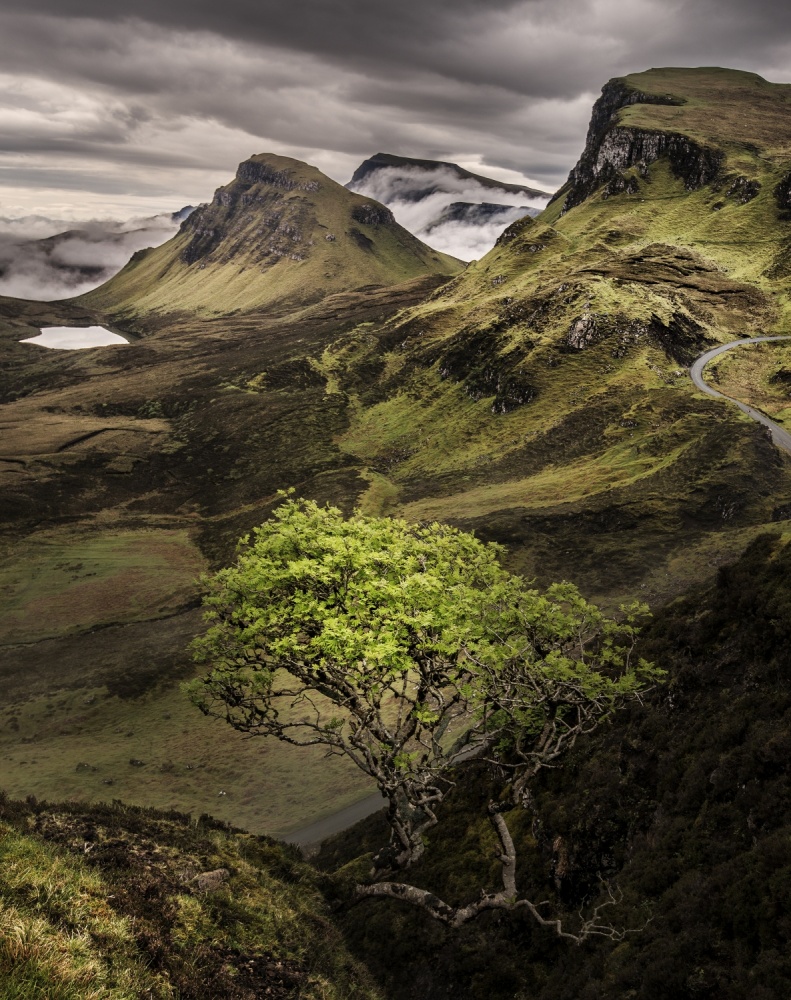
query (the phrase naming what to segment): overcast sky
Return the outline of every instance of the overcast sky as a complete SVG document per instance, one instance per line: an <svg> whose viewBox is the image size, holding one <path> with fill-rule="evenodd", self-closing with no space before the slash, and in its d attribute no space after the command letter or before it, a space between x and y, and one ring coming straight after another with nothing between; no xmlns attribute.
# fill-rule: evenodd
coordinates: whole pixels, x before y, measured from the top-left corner
<svg viewBox="0 0 791 1000"><path fill-rule="evenodd" d="M776 82L791 82L791 3L769 0L312 0L0 0L0 217L37 213L64 218L126 217L173 209L210 198L214 188L230 179L238 161L256 152L273 151L309 160L343 183L360 161L376 151L450 160L500 179L527 182L552 190L561 184L580 152L593 100L609 77L660 65L722 65L752 70Z"/></svg>

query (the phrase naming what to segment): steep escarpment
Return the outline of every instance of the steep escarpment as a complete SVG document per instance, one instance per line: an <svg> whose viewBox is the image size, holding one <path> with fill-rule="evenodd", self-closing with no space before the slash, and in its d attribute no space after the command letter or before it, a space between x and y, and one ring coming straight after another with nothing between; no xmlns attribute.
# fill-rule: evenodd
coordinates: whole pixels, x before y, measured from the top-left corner
<svg viewBox="0 0 791 1000"><path fill-rule="evenodd" d="M82 298L85 303L114 315L138 316L148 313L197 312L209 315L225 315L264 308L293 309L317 303L328 295L370 286L390 286L418 278L453 275L461 269L460 262L428 247L397 223L388 209L370 199L351 193L311 166L288 158L265 154L243 161L233 182L217 191L211 203L197 208L184 222L177 236L159 248L139 252L114 279Z"/></svg>
<svg viewBox="0 0 791 1000"><path fill-rule="evenodd" d="M743 204L757 196L762 184L757 174L772 173L749 153L765 152L770 165L786 147L787 131L783 118L788 109L788 88L770 84L753 74L717 69L693 70L655 70L609 81L596 103L582 156L570 173L568 180L555 196L563 213L576 206L601 188L607 194L636 193L651 164L664 158L689 192L718 181L727 198L734 198Z"/></svg>
<svg viewBox="0 0 791 1000"><path fill-rule="evenodd" d="M623 171L635 166L644 178L649 165L666 155L674 175L682 179L687 190L693 190L716 179L724 157L720 150L702 145L683 135L671 132L633 128L619 125L619 111L635 104L682 105L684 101L672 95L650 94L637 89L622 79L613 79L605 86L594 107L583 154L571 172L565 185L554 195L553 200L561 199L563 212L580 204L597 189L607 185L607 194L636 193L638 184L623 177Z"/></svg>

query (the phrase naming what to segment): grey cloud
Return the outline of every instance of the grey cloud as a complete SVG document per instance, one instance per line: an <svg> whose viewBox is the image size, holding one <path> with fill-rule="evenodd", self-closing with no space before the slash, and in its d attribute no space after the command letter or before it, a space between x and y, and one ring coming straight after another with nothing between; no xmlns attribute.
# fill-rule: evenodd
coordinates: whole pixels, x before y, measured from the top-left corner
<svg viewBox="0 0 791 1000"><path fill-rule="evenodd" d="M171 194L167 187L158 182L148 182L144 179L135 178L134 182L128 177L118 174L86 172L77 169L60 167L45 168L25 166L0 166L0 187L18 187L28 185L43 188L57 188L74 192L89 191L112 195L129 193L130 183L135 183L136 192L158 197Z"/></svg>
<svg viewBox="0 0 791 1000"><path fill-rule="evenodd" d="M380 148L410 155L468 162L514 170L553 188L562 182L581 149L592 101L607 78L656 65L726 64L791 79L791 5L765 0L496 0L405 0L388 4L366 0L305 0L287 5L280 0L134 0L121 6L99 0L4 0L0 20L0 65L3 73L43 81L87 95L98 108L82 121L40 121L46 111L29 109L12 88L0 105L19 113L11 125L0 116L0 145L5 152L28 153L55 174L59 167L42 162L48 154L61 154L95 165L82 183L72 163L61 176L63 190L117 190L116 164L150 165L150 178L135 170L128 180L132 193L175 190L186 169L206 172L220 170L232 171L240 146L245 154L270 149L316 160L341 180L348 165ZM15 165L7 164L6 177L22 184ZM44 174L33 174L30 183L44 183ZM216 126L219 139L213 143L206 138Z"/></svg>
<svg viewBox="0 0 791 1000"><path fill-rule="evenodd" d="M0 220L0 295L41 300L55 300L81 294L102 283L122 268L136 250L161 244L177 231L179 225L169 214L125 223L87 221L74 228L75 224L38 217L26 220ZM26 233L41 237L36 239L25 238ZM63 233L63 225L71 227Z"/></svg>

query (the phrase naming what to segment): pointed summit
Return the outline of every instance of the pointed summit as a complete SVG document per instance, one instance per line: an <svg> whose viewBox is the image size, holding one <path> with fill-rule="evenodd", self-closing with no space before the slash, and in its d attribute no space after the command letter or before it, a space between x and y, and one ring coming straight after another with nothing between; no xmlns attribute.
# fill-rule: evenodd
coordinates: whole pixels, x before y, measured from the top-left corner
<svg viewBox="0 0 791 1000"><path fill-rule="evenodd" d="M196 312L219 315L270 308L295 308L316 302L330 294L373 286L389 286L427 275L454 275L462 268L462 263L427 246L395 222L390 210L372 199L352 193L305 162L271 154L258 154L240 164L233 182L217 190L211 203L199 207L184 221L178 234L162 246L138 253L116 277L84 298L86 302L114 312Z"/></svg>

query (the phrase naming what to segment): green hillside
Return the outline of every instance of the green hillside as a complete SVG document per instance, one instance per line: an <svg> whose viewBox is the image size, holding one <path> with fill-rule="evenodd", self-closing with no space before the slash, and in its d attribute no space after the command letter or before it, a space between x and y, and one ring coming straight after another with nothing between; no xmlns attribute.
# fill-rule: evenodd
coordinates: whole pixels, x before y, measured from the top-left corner
<svg viewBox="0 0 791 1000"><path fill-rule="evenodd" d="M396 223L389 209L372 200L353 194L307 163L271 154L259 154L240 164L235 180L217 191L211 204L200 207L185 220L178 235L160 247L139 252L117 276L80 300L90 307L105 309L114 316L185 312L207 315L228 315L263 309L310 306L330 294L371 286L389 286L427 275L453 275L463 268L460 262L425 245Z"/></svg>
<svg viewBox="0 0 791 1000"><path fill-rule="evenodd" d="M542 216L513 224L490 253L425 302L391 322L379 341L384 368L376 386L354 380L354 354L347 341L338 345L331 361L341 386L358 400L355 417L341 447L368 464L373 481L363 503L412 517L449 519L511 544L516 564L544 579L567 575L604 597L641 587L659 601L746 541L760 524L785 519L781 507L791 488L788 463L773 452L758 429L722 403L710 403L694 391L684 367L710 343L760 333L788 332L789 292L788 192L791 179L788 115L791 87L768 84L751 74L707 69L652 71L608 83L594 111L586 149L566 184ZM751 121L756 121L756 142L744 143Z"/></svg>
<svg viewBox="0 0 791 1000"><path fill-rule="evenodd" d="M106 805L93 808L15 802L2 798L0 802L0 999L5 1000L199 1000L251 1000L264 996L279 1000L375 1000L376 994L363 967L353 961L332 921L315 873L282 845L235 831L207 818L197 824L185 816Z"/></svg>

